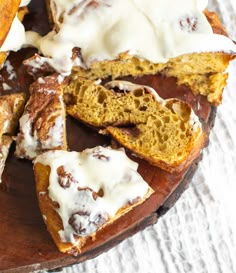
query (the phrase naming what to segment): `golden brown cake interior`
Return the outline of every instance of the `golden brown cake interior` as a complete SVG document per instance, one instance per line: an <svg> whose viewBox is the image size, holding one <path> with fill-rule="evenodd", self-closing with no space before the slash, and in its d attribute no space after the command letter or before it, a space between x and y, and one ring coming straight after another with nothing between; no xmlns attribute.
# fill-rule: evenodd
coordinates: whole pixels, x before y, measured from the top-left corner
<svg viewBox="0 0 236 273"><path fill-rule="evenodd" d="M225 71L228 66L230 61L234 59L235 55L232 54L207 52L209 53L198 53L182 55L172 59L165 63L154 64L146 60L141 60L136 57L133 57L126 54L121 54L119 59L111 61L96 62L92 64L90 69L86 70L79 67L74 67L74 75L77 76L86 77L89 79L102 79L110 76L114 79L124 76L132 75L132 76L136 77L144 75L154 75L160 73L167 77L175 77L179 85L183 84L188 86L195 95L200 94L206 96L209 102L217 106L222 101L222 95L228 76Z"/></svg>
<svg viewBox="0 0 236 273"><path fill-rule="evenodd" d="M146 160L152 164L171 172L175 171L179 171L193 160L203 147L206 136L201 124L189 105L181 100L175 99L163 100L155 94L155 91L144 86L136 85L121 81L116 81L106 84L115 87L109 89L86 79L78 78L77 81L73 81L64 87L64 95L68 114L88 125L100 128L106 128L103 132L108 133L122 145ZM124 91L118 86L123 86Z"/></svg>

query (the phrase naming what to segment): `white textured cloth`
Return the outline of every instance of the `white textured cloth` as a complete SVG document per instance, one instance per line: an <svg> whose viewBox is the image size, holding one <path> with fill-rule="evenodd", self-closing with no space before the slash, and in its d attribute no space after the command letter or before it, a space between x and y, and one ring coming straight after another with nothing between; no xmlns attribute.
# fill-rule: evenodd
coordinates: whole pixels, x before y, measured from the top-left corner
<svg viewBox="0 0 236 273"><path fill-rule="evenodd" d="M124 241L109 251L92 260L62 269L63 273L133 273L215 273L236 273L236 62L230 66L230 77L228 86L224 93L223 104L219 106L214 128L211 133L209 147L205 149L203 159L190 185L173 208L153 226L147 228L143 231ZM219 13L226 28L231 37L236 41L236 0L211 0L209 4L209 8Z"/></svg>

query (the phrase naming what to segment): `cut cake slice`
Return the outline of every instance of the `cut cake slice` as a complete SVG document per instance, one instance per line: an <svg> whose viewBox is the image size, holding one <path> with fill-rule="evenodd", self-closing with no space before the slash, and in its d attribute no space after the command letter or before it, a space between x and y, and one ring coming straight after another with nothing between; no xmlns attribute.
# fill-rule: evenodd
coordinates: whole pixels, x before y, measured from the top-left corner
<svg viewBox="0 0 236 273"><path fill-rule="evenodd" d="M50 151L40 155L34 160L34 170L36 182L36 188L39 205L45 223L55 243L60 251L70 254L76 255L81 252L88 239L96 240L97 233L106 226L111 224L119 218L145 201L153 192L153 191L137 172L138 164L127 157L123 150L116 150L109 148L98 146L91 149L87 149L81 152L54 151Z"/></svg>
<svg viewBox="0 0 236 273"><path fill-rule="evenodd" d="M191 108L188 104L178 99L172 99L162 100L152 88L123 81L112 81L103 86L88 80L80 78L73 80L63 87L65 100L68 114L90 126L102 129L101 133L108 133L122 145L154 165L171 172L180 171L194 160L204 146L207 132ZM123 134L118 135L117 132L122 130Z"/></svg>
<svg viewBox="0 0 236 273"><path fill-rule="evenodd" d="M62 93L60 86L63 81L63 77L56 75L45 77L44 79L40 78L30 86L30 91L31 95L27 103L23 114L20 120L20 130L16 138L16 148L15 155L20 158L32 159L44 151L55 149L67 149L66 132L66 127L65 112Z"/></svg>

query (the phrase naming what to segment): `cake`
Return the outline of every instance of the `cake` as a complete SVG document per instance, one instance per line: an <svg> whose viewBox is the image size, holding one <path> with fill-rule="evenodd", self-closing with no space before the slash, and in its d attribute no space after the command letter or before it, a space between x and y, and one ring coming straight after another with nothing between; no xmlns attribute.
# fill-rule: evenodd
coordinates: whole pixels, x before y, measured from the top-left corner
<svg viewBox="0 0 236 273"><path fill-rule="evenodd" d="M36 70L41 68L54 69L63 74L70 74L72 70L76 76L86 77L93 80L110 77L114 79L124 76L130 75L135 77L159 73L167 77L175 77L179 85L183 84L189 86L193 93L204 95L213 104L217 105L221 102L223 89L226 84L227 76L226 70L231 60L235 58L236 46L227 36L217 16L205 9L207 1L187 0L181 0L175 1L175 9L171 11L172 0L158 1L153 0L143 1L113 1L109 0L103 1L84 1L80 2L72 1L66 4L58 0L48 0L48 6L54 26L53 30L44 37L36 39L32 42L44 56L37 55L25 62L29 66L33 66Z"/></svg>
<svg viewBox="0 0 236 273"><path fill-rule="evenodd" d="M1 112L0 119L0 181L1 183L1 178L5 165L5 164L13 138L21 114L22 114L24 106L25 101L25 97L24 94L12 94L10 95L0 96L0 114Z"/></svg>
<svg viewBox="0 0 236 273"><path fill-rule="evenodd" d="M145 201L153 192L153 191L137 172L138 164L127 157L123 150L115 150L108 147L97 146L91 149L87 149L81 152L51 151L38 155L34 161L34 169L36 184L36 191L40 209L45 223L54 241L61 252L77 255L89 239L95 239L100 230L109 225L137 206Z"/></svg>
<svg viewBox="0 0 236 273"><path fill-rule="evenodd" d="M56 75L51 75L44 79L40 78L30 86L30 91L31 95L25 107L24 112L20 120L20 127L16 139L16 148L15 155L20 158L32 159L44 151L55 149L67 149L66 135L65 114L64 104L62 98L62 93L60 88L56 88L63 82L63 77Z"/></svg>
<svg viewBox="0 0 236 273"><path fill-rule="evenodd" d="M56 245L61 252L76 255L82 252L87 243L97 239L101 231L108 229L123 216L147 200L153 192L137 171L138 165L126 156L123 148L117 149L99 146L79 152L67 152L64 99L68 114L101 133L111 137L111 144L118 143L118 147L123 146L135 160L140 161L155 178L148 177L155 186L155 194L158 194L158 178L170 185L162 191L162 199L167 197L177 184L173 183L173 178L181 180L188 168L199 156L209 136L203 121L202 123L187 103L176 98L165 100L159 97L155 90L147 86L132 84L118 79L124 76L162 75L164 77L175 77L179 85L187 85L195 95L205 95L210 103L217 105L221 102L223 89L227 79L226 70L231 60L235 58L236 47L226 35L217 17L209 12L195 0L175 0L176 10L170 10L171 1L138 0L72 1L50 0L48 6L53 26L53 31L44 37L30 31L26 37L40 50L38 54L24 62L36 79L38 73L54 73L54 70L64 75L53 74L46 77L40 77L31 85L30 96L20 121L19 133L16 138L16 157L33 160L37 198L43 219ZM6 157L11 137L4 135L2 139L3 147L1 154ZM167 23L156 20L160 23L157 27L154 21L159 18L167 19ZM150 214L156 210L156 198ZM121 235L127 231L120 229Z"/></svg>
<svg viewBox="0 0 236 273"><path fill-rule="evenodd" d="M150 163L171 172L179 171L192 161L201 150L204 145L206 134L198 118L188 104L178 99L172 99L162 100L152 88L145 86L133 84L125 81L112 81L107 83L103 86L91 81L79 77L76 81L74 79L63 87L64 96L68 114L90 126L96 127L98 129L105 129L101 133L108 133L120 143L124 147L128 148L133 153L145 159Z"/></svg>

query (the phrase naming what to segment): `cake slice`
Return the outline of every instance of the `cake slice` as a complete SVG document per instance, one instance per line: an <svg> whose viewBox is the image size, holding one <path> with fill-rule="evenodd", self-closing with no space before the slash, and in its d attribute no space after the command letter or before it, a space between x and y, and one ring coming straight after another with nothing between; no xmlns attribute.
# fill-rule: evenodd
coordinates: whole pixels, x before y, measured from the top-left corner
<svg viewBox="0 0 236 273"><path fill-rule="evenodd" d="M179 172L188 167L199 155L204 145L206 136L202 134L200 128L195 131L191 126L191 117L189 121L190 125L186 122L179 123L175 121L175 115L170 116L170 127L160 118L152 116L148 119L146 124L138 124L133 127L116 127L110 126L106 128L105 133L107 133L121 145L129 150L137 156L146 160L151 164L161 168L169 172ZM176 103L173 108L174 111L180 107ZM177 128L172 128L175 123Z"/></svg>
<svg viewBox="0 0 236 273"><path fill-rule="evenodd" d="M196 94L204 95L212 103L217 105L221 102L223 89L226 83L227 75L226 70L230 61L236 57L236 46L228 37L217 15L205 9L207 1L201 3L197 0L175 0L175 12L169 11L173 0L121 1L86 1L78 2L74 0L69 3L65 4L57 0L47 0L49 11L55 28L43 38L33 39L35 45L43 56L36 55L25 63L37 69L47 67L50 71L50 67L63 74L69 74L72 70L75 75L93 80L102 79L109 77L116 78L129 75L134 77L159 73L167 77L176 77L178 85L185 84ZM212 84L214 78L214 86Z"/></svg>
<svg viewBox="0 0 236 273"><path fill-rule="evenodd" d="M5 165L6 160L8 155L11 144L13 140L12 137L14 136L16 127L17 127L20 116L22 114L25 102L25 98L24 94L9 94L11 95L0 96L0 181L1 183L1 178Z"/></svg>
<svg viewBox="0 0 236 273"><path fill-rule="evenodd" d="M193 161L199 153L204 145L206 137L206 132L198 118L188 104L178 99L171 99L163 100L157 95L156 91L149 87L134 84L124 81L116 81L108 82L103 86L88 80L79 78L75 81L72 81L64 87L64 98L67 105L67 110L68 114L90 126L102 129L100 132L109 134L114 138L122 145L154 165L171 172L180 171ZM117 133L122 131L122 135Z"/></svg>
<svg viewBox="0 0 236 273"><path fill-rule="evenodd" d="M157 109L162 104L163 100L158 95L155 90L147 86L136 85L126 81L113 81L108 83L104 86L83 78L78 78L76 79L72 79L68 85L64 86L64 99L67 106L67 113L79 120L89 125L100 128L104 128L110 125L120 126L123 125L130 125L142 122L145 123L148 116L154 114Z"/></svg>
<svg viewBox="0 0 236 273"><path fill-rule="evenodd" d="M62 97L62 90L60 87L63 81L63 77L56 75L45 77L44 79L40 78L30 86L30 91L31 95L25 107L24 112L20 120L20 125L19 132L16 138L16 148L15 155L20 158L32 159L44 151L55 149L62 149L66 150L67 148L66 136L65 113L64 105Z"/></svg>
<svg viewBox="0 0 236 273"><path fill-rule="evenodd" d="M87 241L90 239L96 240L96 236L99 231L112 223L146 200L151 195L153 191L137 172L138 164L128 158L123 150L116 150L109 148L99 146L79 152L55 151L50 151L40 155L34 160L34 169L36 184L36 188L39 205L45 223L55 243L60 251L70 254L76 255L81 252Z"/></svg>

